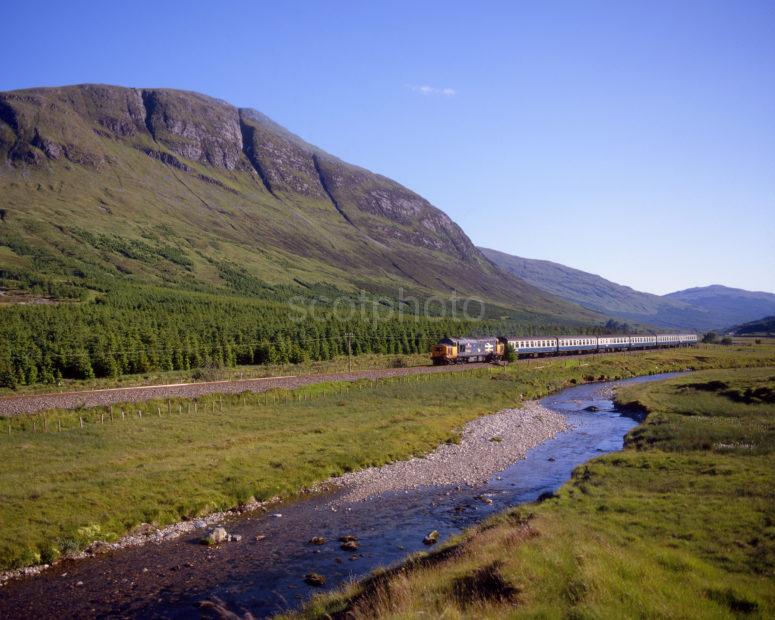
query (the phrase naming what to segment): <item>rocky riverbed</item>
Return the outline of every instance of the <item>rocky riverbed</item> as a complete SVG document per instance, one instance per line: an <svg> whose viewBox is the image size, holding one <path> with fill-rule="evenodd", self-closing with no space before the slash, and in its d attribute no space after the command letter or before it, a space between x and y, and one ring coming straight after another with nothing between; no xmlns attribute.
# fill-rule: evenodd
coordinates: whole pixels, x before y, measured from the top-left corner
<svg viewBox="0 0 775 620"><path fill-rule="evenodd" d="M368 499L385 492L411 490L434 485L463 484L471 486L482 483L517 460L524 458L528 450L569 428L565 418L531 400L519 409L508 409L476 419L465 426L458 443L444 444L426 456L397 462L376 468L370 468L331 479L304 493L310 493L332 488L344 488L344 494L338 493L333 505ZM262 510L279 499L274 498L268 502L252 502L229 511L211 514L203 518L176 523L162 528L156 528L148 524L141 525L130 534L113 543L99 541L91 545L84 551L68 555L67 559L81 559L102 553L171 540L218 523L225 518L239 514ZM10 579L38 574L50 566L41 565L0 572L0 587Z"/></svg>
<svg viewBox="0 0 775 620"><path fill-rule="evenodd" d="M493 475L524 457L530 449L568 429L565 417L548 409L537 402L528 401L519 409L505 409L494 414L481 417L467 424L462 432L459 443L443 444L431 453L425 456L350 473L334 479L329 483L344 489L345 493L337 498L338 503L364 500L386 492L396 492L419 489L426 486L455 484L476 485L485 482Z"/></svg>

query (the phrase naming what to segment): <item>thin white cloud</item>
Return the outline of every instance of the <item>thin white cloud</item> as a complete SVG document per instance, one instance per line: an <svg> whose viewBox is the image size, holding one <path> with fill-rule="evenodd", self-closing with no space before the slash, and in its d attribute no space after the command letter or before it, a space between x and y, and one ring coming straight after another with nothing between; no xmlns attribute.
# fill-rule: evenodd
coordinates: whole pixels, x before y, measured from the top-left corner
<svg viewBox="0 0 775 620"><path fill-rule="evenodd" d="M425 84L423 85L408 85L408 88L412 91L426 96L437 95L447 97L455 96L458 93L455 89L447 87L440 88Z"/></svg>

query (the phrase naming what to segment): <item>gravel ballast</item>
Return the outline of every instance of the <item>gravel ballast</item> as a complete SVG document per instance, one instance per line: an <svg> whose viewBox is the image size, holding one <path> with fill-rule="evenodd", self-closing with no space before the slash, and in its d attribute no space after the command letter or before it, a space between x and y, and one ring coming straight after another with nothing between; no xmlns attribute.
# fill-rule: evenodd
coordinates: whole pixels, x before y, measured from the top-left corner
<svg viewBox="0 0 775 620"><path fill-rule="evenodd" d="M465 426L459 444L443 444L426 456L350 473L332 480L331 484L344 488L345 494L337 501L345 503L364 500L385 492L397 492L417 489L432 485L449 485L456 484L477 485L485 482L491 477L524 457L530 449L568 429L569 425L563 416L548 409L534 401L528 401L519 409L505 409L496 413L478 418Z"/></svg>

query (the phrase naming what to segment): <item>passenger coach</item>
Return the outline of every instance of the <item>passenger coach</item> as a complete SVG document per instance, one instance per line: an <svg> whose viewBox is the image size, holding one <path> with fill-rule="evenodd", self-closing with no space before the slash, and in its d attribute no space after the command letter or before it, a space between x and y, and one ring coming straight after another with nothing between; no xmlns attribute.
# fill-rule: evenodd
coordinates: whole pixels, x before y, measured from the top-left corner
<svg viewBox="0 0 775 620"><path fill-rule="evenodd" d="M474 362L496 361L505 358L506 347L510 346L519 358L633 350L687 346L697 345L698 339L697 334L659 334L630 336L616 335L591 336L587 335L565 336L535 336L525 337L445 338L432 347L431 358L435 365Z"/></svg>

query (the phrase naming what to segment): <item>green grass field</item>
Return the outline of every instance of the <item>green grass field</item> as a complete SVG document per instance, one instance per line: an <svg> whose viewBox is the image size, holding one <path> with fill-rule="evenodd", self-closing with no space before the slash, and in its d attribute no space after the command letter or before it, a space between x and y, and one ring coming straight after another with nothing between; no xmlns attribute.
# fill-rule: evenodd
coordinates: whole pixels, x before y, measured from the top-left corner
<svg viewBox="0 0 775 620"><path fill-rule="evenodd" d="M691 368L775 365L775 347L764 345L757 347L712 347L696 350L669 350L628 355L618 354L572 359L544 359L508 367L350 384L320 384L293 391L156 402L79 411L55 411L3 420L0 426L0 537L0 568L10 568L49 560L99 539L114 540L144 521L160 525L230 507L252 498L293 497L306 487L336 474L428 452L443 441L455 441L459 427L471 419L575 383L604 377L614 378Z"/></svg>
<svg viewBox="0 0 775 620"><path fill-rule="evenodd" d="M579 468L554 499L510 510L460 537L435 554L418 556L398 570L382 573L341 593L316 598L301 614L309 618L350 609L355 617L496 617L601 618L646 617L724 618L775 617L775 367L703 371L664 382L630 386L619 391L619 401L648 410L647 420L628 435L625 450L600 457Z"/></svg>

